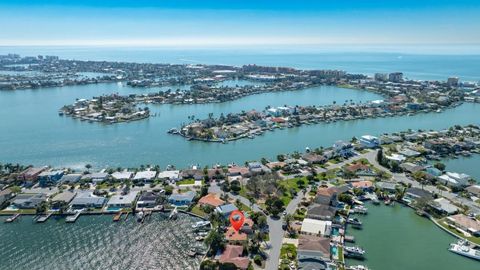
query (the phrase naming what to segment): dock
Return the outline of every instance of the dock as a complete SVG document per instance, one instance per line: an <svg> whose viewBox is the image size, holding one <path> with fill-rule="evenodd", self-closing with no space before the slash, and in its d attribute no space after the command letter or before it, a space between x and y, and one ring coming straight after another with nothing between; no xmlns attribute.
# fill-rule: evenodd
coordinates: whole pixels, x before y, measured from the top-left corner
<svg viewBox="0 0 480 270"><path fill-rule="evenodd" d="M177 217L178 211L177 207L175 207L172 211L169 216L169 220L174 219Z"/></svg>
<svg viewBox="0 0 480 270"><path fill-rule="evenodd" d="M53 214L51 213L48 214L39 216L36 220L36 223L43 223L47 221L50 217Z"/></svg>
<svg viewBox="0 0 480 270"><path fill-rule="evenodd" d="M345 242L347 242L354 243L355 241L355 240L354 236L346 235L344 237Z"/></svg>
<svg viewBox="0 0 480 270"><path fill-rule="evenodd" d="M5 223L10 223L16 220L17 220L17 218L21 215L18 213L10 217L5 220Z"/></svg>
<svg viewBox="0 0 480 270"><path fill-rule="evenodd" d="M118 212L118 213L114 215L113 220L115 222L116 222L120 221L123 214L123 212Z"/></svg>
<svg viewBox="0 0 480 270"><path fill-rule="evenodd" d="M76 221L79 217L80 216L82 211L77 211L75 215L71 215L66 217L66 222L68 223L72 223L76 222Z"/></svg>

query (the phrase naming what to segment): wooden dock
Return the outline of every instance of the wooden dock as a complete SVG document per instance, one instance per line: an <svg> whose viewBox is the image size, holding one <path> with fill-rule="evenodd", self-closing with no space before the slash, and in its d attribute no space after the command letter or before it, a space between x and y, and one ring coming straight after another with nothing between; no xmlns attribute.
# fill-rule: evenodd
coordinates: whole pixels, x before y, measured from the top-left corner
<svg viewBox="0 0 480 270"><path fill-rule="evenodd" d="M118 212L118 213L114 215L113 220L115 222L116 222L120 221L123 214L123 212Z"/></svg>

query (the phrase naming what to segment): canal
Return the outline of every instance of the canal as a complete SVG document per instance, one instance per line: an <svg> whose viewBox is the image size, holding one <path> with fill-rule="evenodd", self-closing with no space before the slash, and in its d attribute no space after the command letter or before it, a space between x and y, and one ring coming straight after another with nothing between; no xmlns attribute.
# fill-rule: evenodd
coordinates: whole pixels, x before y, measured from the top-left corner
<svg viewBox="0 0 480 270"><path fill-rule="evenodd" d="M430 221L417 215L414 211L407 207L397 203L393 206L377 206L370 204L366 204L369 210L367 215L358 217L363 223L363 230L356 230L349 227L347 230L347 235L353 235L356 240L356 244L366 250L366 261L347 260L347 265L353 265L362 264L366 265L373 270L403 270L408 269L463 270L470 270L479 269L480 263L476 261L454 254L447 250L449 244L457 240L436 226Z"/></svg>

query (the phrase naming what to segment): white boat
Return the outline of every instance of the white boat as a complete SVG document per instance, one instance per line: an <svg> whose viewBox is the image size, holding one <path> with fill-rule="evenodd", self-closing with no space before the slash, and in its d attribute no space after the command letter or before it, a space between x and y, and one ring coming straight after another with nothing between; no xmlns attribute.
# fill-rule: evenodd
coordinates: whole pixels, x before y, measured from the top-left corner
<svg viewBox="0 0 480 270"><path fill-rule="evenodd" d="M357 206L356 205L353 209L355 213L363 214L367 214L368 208L365 207L361 205Z"/></svg>
<svg viewBox="0 0 480 270"><path fill-rule="evenodd" d="M137 213L136 216L138 222L142 221L144 217L144 213L145 212L141 211Z"/></svg>
<svg viewBox="0 0 480 270"><path fill-rule="evenodd" d="M449 251L463 256L477 260L480 260L480 250L478 250L471 248L464 243L463 241L459 241L458 243L454 243L450 244L450 246Z"/></svg>
<svg viewBox="0 0 480 270"><path fill-rule="evenodd" d="M365 252L362 248L354 246L345 246L344 248L345 252L345 256L347 257L354 258L363 259Z"/></svg>
<svg viewBox="0 0 480 270"><path fill-rule="evenodd" d="M351 266L346 269L350 270L369 270L369 268L365 266L361 265L354 265L356 266Z"/></svg>
<svg viewBox="0 0 480 270"><path fill-rule="evenodd" d="M196 229L197 228L203 227L209 225L210 225L210 221L199 221L192 225L192 228Z"/></svg>

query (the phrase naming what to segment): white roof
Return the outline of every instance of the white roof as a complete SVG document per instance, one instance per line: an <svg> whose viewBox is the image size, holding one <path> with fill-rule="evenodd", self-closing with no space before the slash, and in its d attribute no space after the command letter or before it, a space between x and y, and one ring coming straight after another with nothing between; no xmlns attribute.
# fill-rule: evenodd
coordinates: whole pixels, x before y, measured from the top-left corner
<svg viewBox="0 0 480 270"><path fill-rule="evenodd" d="M134 178L135 180L142 179L151 179L155 177L156 175L156 171L140 171L142 172L137 172Z"/></svg>
<svg viewBox="0 0 480 270"><path fill-rule="evenodd" d="M452 214L458 211L459 209L459 208L451 203L451 202L444 198L437 198L439 199L435 199L434 202L438 203L439 207L439 208L443 210L449 214Z"/></svg>
<svg viewBox="0 0 480 270"><path fill-rule="evenodd" d="M130 179L132 177L133 173L131 172L125 171L121 171L123 172L115 172L110 175L115 179Z"/></svg>
<svg viewBox="0 0 480 270"><path fill-rule="evenodd" d="M361 136L361 138L369 141L378 140L378 138L374 136L370 135L365 135Z"/></svg>
<svg viewBox="0 0 480 270"><path fill-rule="evenodd" d="M394 154L394 153L390 156L386 156L387 159L399 162L402 162L406 160L406 157L402 155L398 154Z"/></svg>
<svg viewBox="0 0 480 270"><path fill-rule="evenodd" d="M326 221L313 219L305 218L303 221L301 229L302 232L313 234L325 234L330 227L331 227L332 223L331 221Z"/></svg>
<svg viewBox="0 0 480 270"><path fill-rule="evenodd" d="M132 204L134 201L139 191L130 191L128 194L124 195L118 194L111 197L107 204L108 205L123 205Z"/></svg>
<svg viewBox="0 0 480 270"><path fill-rule="evenodd" d="M175 179L179 177L179 171L177 170L173 170L171 171L163 171L158 174L158 178L162 179L165 178L171 179Z"/></svg>

